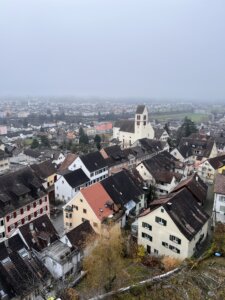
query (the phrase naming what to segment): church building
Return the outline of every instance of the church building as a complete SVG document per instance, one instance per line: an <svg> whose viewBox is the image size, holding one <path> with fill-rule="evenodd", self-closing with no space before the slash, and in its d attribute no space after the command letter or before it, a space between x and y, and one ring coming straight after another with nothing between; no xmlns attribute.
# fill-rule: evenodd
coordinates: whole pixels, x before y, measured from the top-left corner
<svg viewBox="0 0 225 300"><path fill-rule="evenodd" d="M145 138L152 139L154 138L154 130L151 125L151 124L148 119L148 111L146 106L144 105L139 105L137 108L135 115L135 120L123 120L115 122L113 129L113 137L114 139L118 139L121 143L123 148L125 148L130 147L133 143L139 139Z"/></svg>

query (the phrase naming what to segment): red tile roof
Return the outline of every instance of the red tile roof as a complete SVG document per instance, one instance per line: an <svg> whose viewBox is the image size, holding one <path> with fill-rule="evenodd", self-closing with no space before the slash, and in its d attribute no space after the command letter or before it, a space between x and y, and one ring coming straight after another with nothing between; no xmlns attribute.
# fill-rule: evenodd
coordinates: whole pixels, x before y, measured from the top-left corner
<svg viewBox="0 0 225 300"><path fill-rule="evenodd" d="M100 221L102 221L109 216L113 214L113 210L108 207L106 203L113 203L113 201L110 197L109 195L100 183L96 183L94 184L81 190L81 192L84 197L92 209L93 211Z"/></svg>

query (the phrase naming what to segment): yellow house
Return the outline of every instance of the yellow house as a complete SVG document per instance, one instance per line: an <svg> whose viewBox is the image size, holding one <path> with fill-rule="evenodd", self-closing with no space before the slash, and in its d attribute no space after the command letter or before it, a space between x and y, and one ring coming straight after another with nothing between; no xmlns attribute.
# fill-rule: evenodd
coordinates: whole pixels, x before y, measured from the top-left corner
<svg viewBox="0 0 225 300"><path fill-rule="evenodd" d="M39 164L35 164L31 165L31 167L38 176L40 178L44 181L44 184L43 185L48 191L49 198L50 202L54 201L55 197L54 184L57 179L56 168L54 164L53 164L51 160L47 160Z"/></svg>
<svg viewBox="0 0 225 300"><path fill-rule="evenodd" d="M84 221L88 220L96 233L101 233L104 227L104 221L107 219L112 219L115 213L118 209L109 195L100 183L96 183L79 191L79 193L65 205L63 209L64 219L64 227L67 231L80 225Z"/></svg>

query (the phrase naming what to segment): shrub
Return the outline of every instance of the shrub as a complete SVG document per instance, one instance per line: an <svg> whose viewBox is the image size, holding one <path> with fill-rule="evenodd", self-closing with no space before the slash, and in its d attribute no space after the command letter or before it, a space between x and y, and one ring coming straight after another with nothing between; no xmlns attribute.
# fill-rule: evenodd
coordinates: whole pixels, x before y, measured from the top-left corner
<svg viewBox="0 0 225 300"><path fill-rule="evenodd" d="M162 259L162 263L164 267L165 271L169 271L177 267L181 264L181 261L178 259L168 256L164 256Z"/></svg>
<svg viewBox="0 0 225 300"><path fill-rule="evenodd" d="M144 257L142 262L145 266L150 267L161 267L161 261L159 257L155 256L148 256L150 255Z"/></svg>

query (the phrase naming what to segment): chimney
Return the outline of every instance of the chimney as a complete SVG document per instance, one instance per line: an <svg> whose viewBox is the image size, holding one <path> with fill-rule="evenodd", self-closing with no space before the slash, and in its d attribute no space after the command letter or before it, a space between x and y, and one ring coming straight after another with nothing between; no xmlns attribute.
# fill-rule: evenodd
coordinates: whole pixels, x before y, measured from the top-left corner
<svg viewBox="0 0 225 300"><path fill-rule="evenodd" d="M34 230L34 225L31 221L31 223L29 223L29 230L32 231Z"/></svg>
<svg viewBox="0 0 225 300"><path fill-rule="evenodd" d="M8 248L9 248L9 246L8 239L7 239L5 240L4 241L5 247Z"/></svg>
<svg viewBox="0 0 225 300"><path fill-rule="evenodd" d="M167 205L168 210L171 210L172 206L172 203L170 202L168 202Z"/></svg>

